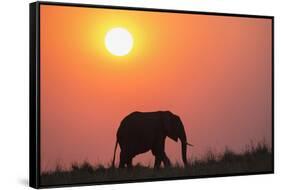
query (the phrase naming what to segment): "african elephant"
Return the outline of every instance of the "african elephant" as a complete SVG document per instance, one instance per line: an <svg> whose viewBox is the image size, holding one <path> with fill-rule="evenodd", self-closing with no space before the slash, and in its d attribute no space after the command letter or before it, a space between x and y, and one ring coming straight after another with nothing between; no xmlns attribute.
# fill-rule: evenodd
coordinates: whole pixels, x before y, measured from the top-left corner
<svg viewBox="0 0 281 190"><path fill-rule="evenodd" d="M170 161L165 152L165 139L167 136L177 142L179 138L181 142L182 158L183 162L186 166L187 162L186 155L187 145L193 146L187 142L187 140L183 124L181 121L180 117L174 114L169 111L158 111L156 112L133 112L127 116L122 120L117 132L117 139L115 145L114 154L112 163L112 167L114 167L116 150L118 143L121 149L120 154L120 159L119 168L124 168L125 166L132 167L132 159L137 155L151 150L155 158L154 168L159 168L163 160L165 168L166 167L171 165Z"/></svg>

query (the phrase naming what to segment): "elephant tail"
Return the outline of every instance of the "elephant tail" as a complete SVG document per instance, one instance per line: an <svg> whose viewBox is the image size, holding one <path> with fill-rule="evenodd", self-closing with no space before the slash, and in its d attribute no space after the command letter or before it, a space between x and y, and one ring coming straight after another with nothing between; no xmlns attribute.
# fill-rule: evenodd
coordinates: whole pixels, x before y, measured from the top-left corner
<svg viewBox="0 0 281 190"><path fill-rule="evenodd" d="M117 146L118 145L118 141L116 138L116 142L115 145L113 158L112 163L112 168L116 167L115 166L115 159Z"/></svg>

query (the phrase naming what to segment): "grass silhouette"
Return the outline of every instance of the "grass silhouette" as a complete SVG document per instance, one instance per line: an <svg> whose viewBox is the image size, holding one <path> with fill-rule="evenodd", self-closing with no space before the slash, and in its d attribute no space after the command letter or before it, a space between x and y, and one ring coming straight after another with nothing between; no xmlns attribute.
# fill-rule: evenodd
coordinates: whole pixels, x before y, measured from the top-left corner
<svg viewBox="0 0 281 190"><path fill-rule="evenodd" d="M239 154L235 153L226 147L225 151L221 154L217 155L210 151L206 153L203 159L190 161L186 167L182 167L177 163L169 168L161 168L157 170L138 164L130 169L122 169L106 167L102 165L98 165L94 166L87 162L80 164L76 163L72 165L70 170L64 170L58 165L54 171L43 172L41 175L41 184L42 186L84 183L97 183L114 181L131 180L142 180L179 177L189 177L204 176L219 175L242 174L250 173L273 172L272 152L265 143L258 143L256 146L252 145L248 146L244 152Z"/></svg>

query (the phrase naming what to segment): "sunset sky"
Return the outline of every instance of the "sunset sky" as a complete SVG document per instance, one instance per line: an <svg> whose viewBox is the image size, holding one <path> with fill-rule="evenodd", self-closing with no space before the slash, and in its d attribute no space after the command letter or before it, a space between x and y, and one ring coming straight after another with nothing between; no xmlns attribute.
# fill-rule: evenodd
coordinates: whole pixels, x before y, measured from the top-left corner
<svg viewBox="0 0 281 190"><path fill-rule="evenodd" d="M247 143L264 141L270 145L272 140L271 109L271 54L272 50L271 37L271 19L204 15L104 9L47 5L40 5L40 15L41 109L41 171L51 170L58 164L68 167L72 163L86 160L94 164L107 164L112 161L117 128L124 117L134 111L147 111L168 110L180 116L185 126L188 141L196 146L188 149L188 159L199 158L209 149L218 153L226 147L238 152L244 150ZM107 50L104 42L106 33L114 27L122 27L129 31L134 41L132 50L126 56L114 56ZM171 160L181 162L180 151L180 144L167 138L166 143L166 153ZM141 162L146 165L154 163L154 156L150 152L135 157L134 163ZM117 164L120 149L117 148Z"/></svg>

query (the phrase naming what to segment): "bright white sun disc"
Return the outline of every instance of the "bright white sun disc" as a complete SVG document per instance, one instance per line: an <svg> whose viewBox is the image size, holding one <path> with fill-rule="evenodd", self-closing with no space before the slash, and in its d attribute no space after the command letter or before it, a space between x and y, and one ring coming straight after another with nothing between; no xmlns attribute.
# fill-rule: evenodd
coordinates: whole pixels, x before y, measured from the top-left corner
<svg viewBox="0 0 281 190"><path fill-rule="evenodd" d="M123 28L113 28L106 33L105 40L105 45L108 51L114 55L119 56L123 56L128 54L131 50L133 46L133 39L131 33L127 32L129 31Z"/></svg>

